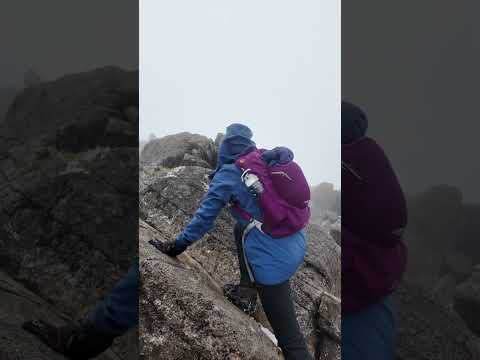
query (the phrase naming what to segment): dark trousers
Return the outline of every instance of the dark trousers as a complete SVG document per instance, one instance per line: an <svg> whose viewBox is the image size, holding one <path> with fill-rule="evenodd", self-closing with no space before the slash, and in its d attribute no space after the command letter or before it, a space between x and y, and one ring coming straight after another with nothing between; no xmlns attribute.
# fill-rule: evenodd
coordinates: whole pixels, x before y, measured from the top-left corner
<svg viewBox="0 0 480 360"><path fill-rule="evenodd" d="M304 337L298 324L294 308L290 285L288 280L280 284L274 285L264 285L255 283L264 311L278 341L278 345L282 350L285 360L311 360L312 358L307 349ZM247 267L243 254L242 240L243 228L238 222L234 229L234 233L238 256L240 272L240 284L244 286L248 285L253 286L248 274Z"/></svg>

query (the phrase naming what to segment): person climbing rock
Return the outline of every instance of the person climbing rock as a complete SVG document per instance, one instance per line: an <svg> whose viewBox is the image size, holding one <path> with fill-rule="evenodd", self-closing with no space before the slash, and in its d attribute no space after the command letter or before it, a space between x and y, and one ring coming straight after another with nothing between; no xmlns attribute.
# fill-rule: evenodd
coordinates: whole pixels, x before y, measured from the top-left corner
<svg viewBox="0 0 480 360"><path fill-rule="evenodd" d="M107 350L112 344L115 338L122 335L138 324L138 303L139 267L137 258L131 266L125 277L121 279L104 299L98 303L88 315L78 323L71 323L64 326L56 326L42 319L37 319L25 322L22 327L27 331L34 334L54 350L70 359L79 360L91 359Z"/></svg>
<svg viewBox="0 0 480 360"><path fill-rule="evenodd" d="M302 172L293 160L293 154L288 148L280 147L270 150L258 150L252 139L253 133L248 127L241 124L233 124L227 127L225 137L219 148L217 167L211 176L211 180L208 191L190 223L174 241L166 242L152 239L151 244L167 255L176 256L180 254L209 231L223 207L229 206L231 214L238 221L233 231L237 246L241 278L239 284L227 284L224 288L225 296L234 304L249 315L255 311L258 295L286 360L298 360L313 359L309 353L295 314L290 284L289 280L303 262L306 250L306 236L302 229L309 220L308 200L310 195L308 186ZM283 198L278 198L278 192L272 189L281 189Z"/></svg>
<svg viewBox="0 0 480 360"><path fill-rule="evenodd" d="M407 223L407 214L405 198L392 166L380 146L372 139L365 135L368 127L368 121L365 114L359 107L348 102L342 102L341 124L342 156L342 222L341 227L342 265L342 346L342 360L392 360L396 358L395 354L396 328L395 315L390 296L398 285L405 270L407 253L402 237L403 231Z"/></svg>

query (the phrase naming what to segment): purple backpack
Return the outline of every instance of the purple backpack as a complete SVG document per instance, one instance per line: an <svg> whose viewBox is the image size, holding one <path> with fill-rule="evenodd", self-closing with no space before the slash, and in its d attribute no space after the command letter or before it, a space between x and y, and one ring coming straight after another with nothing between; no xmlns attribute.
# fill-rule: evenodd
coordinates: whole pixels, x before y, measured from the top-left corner
<svg viewBox="0 0 480 360"><path fill-rule="evenodd" d="M291 235L303 229L308 223L310 216L309 202L310 198L310 188L306 179L299 165L291 160L287 161L277 162L271 166L262 158L262 154L267 150L261 149L257 149L241 156L236 160L235 165L241 170L243 174L250 173L255 174L258 178L264 191L257 195L262 213L263 221L262 230L266 233L273 237L283 237ZM252 216L235 204L233 207L245 220L251 220Z"/></svg>
<svg viewBox="0 0 480 360"><path fill-rule="evenodd" d="M407 209L405 197L391 164L381 147L372 139L365 137L353 143L342 145L342 252L342 311L346 313L358 311L381 300L396 289L401 281L407 265L407 249L402 238L403 230L407 224Z"/></svg>

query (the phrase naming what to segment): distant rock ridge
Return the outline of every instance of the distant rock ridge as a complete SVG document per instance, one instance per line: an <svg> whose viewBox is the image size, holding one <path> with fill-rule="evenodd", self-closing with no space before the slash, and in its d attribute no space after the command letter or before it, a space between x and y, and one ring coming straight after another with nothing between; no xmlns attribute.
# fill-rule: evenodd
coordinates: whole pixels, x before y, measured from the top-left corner
<svg viewBox="0 0 480 360"><path fill-rule="evenodd" d="M465 203L461 191L457 188L447 185L436 185L421 193L408 196L409 218L407 230L405 237L409 250L409 259L406 277L407 281L422 288L434 298L437 303L451 309L456 310L473 331L479 334L478 326L472 319L480 318L480 307L476 305L474 290L478 285L478 280L474 270L474 265L480 263L480 228L478 224L480 217L480 204Z"/></svg>
<svg viewBox="0 0 480 360"><path fill-rule="evenodd" d="M187 132L166 136L159 139L154 139L145 144L141 153L140 160L142 164L153 164L160 165L167 168L174 168L182 165L193 166L200 166L210 168L214 168L217 160L217 147L214 141L204 136L196 134L192 134Z"/></svg>
<svg viewBox="0 0 480 360"><path fill-rule="evenodd" d="M471 330L479 337L479 343L480 341L480 264L472 268L474 269L471 274L466 280L462 282L455 288L453 305L454 303L454 308L466 322Z"/></svg>
<svg viewBox="0 0 480 360"><path fill-rule="evenodd" d="M318 224L322 224L324 222L335 222L341 214L341 192L334 189L334 185L330 183L324 182L311 188L311 211L312 221Z"/></svg>

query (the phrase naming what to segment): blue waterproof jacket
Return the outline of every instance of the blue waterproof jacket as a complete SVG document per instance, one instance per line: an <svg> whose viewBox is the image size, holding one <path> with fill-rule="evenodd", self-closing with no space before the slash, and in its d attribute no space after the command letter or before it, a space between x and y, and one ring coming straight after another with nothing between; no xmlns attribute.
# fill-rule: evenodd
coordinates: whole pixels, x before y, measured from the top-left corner
<svg viewBox="0 0 480 360"><path fill-rule="evenodd" d="M176 240L178 246L188 246L203 237L205 233L209 231L222 208L233 202L238 202L240 206L257 220L262 221L261 211L255 199L241 180L241 172L233 163L239 156L255 146L255 142L251 141L252 134L248 127L238 124L228 126L226 136L220 147L219 154L219 162L214 174L207 193L189 225L185 229ZM306 234L302 231L284 238L273 238L254 227L248 234L245 240L245 253L257 283L267 285L279 284L289 279L303 262L306 250ZM247 223L232 209L231 213L238 222L245 224Z"/></svg>
<svg viewBox="0 0 480 360"><path fill-rule="evenodd" d="M341 330L342 336L341 358L345 360L391 360L395 359L397 335L397 327L395 313L390 296L377 303L369 306L358 312L346 314L342 314Z"/></svg>

